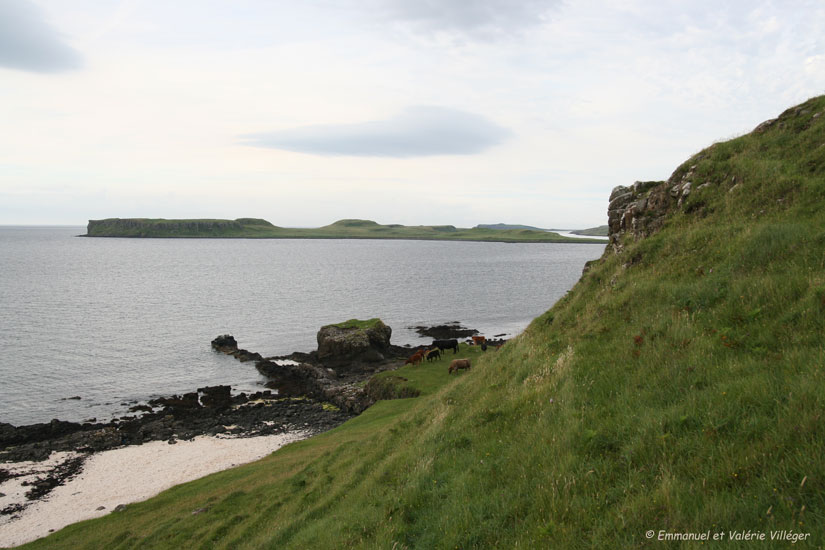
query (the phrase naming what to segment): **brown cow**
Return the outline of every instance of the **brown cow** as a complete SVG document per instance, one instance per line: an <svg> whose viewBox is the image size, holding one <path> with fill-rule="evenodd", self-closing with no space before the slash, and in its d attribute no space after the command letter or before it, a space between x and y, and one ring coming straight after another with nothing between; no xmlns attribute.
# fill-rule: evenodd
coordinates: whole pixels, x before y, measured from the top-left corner
<svg viewBox="0 0 825 550"><path fill-rule="evenodd" d="M474 345L481 345L486 343L486 337L484 336L472 336L472 340Z"/></svg>
<svg viewBox="0 0 825 550"><path fill-rule="evenodd" d="M406 360L404 364L410 364L415 365L422 362L424 355L424 351L422 350L415 353Z"/></svg>
<svg viewBox="0 0 825 550"><path fill-rule="evenodd" d="M456 359L452 360L448 368L448 374L449 374L460 369L471 369L471 364L469 359Z"/></svg>

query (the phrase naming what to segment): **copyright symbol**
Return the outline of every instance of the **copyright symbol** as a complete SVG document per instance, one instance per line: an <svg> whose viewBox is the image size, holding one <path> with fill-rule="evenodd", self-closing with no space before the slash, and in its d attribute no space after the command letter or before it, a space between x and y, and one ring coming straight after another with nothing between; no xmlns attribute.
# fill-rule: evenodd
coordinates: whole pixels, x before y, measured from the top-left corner
<svg viewBox="0 0 825 550"><path fill-rule="evenodd" d="M646 532L646 536L648 539L652 539L654 537L655 533L653 530L650 530Z"/></svg>

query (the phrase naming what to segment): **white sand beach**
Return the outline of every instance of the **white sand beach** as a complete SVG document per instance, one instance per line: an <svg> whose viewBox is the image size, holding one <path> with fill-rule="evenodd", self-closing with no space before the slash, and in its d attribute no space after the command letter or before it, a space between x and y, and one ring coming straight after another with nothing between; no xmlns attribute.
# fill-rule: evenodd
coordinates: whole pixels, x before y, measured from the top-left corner
<svg viewBox="0 0 825 550"><path fill-rule="evenodd" d="M286 444L307 437L304 432L248 438L234 438L199 436L190 441L179 440L176 444L158 441L101 452L90 456L77 476L56 488L43 499L32 503L22 511L16 519L9 515L0 516L0 547L16 546L47 535L75 522L108 514L119 505L144 500L178 484L264 457ZM0 464L0 468L13 472L35 472L27 479L32 480L35 474L77 455L77 453L53 453L48 461ZM31 488L20 484L27 478L17 477L0 484L0 510L15 503L26 503L24 493Z"/></svg>

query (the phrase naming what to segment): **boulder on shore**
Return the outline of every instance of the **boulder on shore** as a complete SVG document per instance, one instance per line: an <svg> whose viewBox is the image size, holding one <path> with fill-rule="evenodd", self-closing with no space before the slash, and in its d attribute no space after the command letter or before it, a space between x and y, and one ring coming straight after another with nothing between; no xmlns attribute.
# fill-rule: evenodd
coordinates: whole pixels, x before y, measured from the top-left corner
<svg viewBox="0 0 825 550"><path fill-rule="evenodd" d="M375 318L365 321L354 319L342 323L323 326L317 334L318 350L318 359L326 364L347 363L358 361L373 363L383 361L390 347L391 328L383 323L380 319Z"/></svg>

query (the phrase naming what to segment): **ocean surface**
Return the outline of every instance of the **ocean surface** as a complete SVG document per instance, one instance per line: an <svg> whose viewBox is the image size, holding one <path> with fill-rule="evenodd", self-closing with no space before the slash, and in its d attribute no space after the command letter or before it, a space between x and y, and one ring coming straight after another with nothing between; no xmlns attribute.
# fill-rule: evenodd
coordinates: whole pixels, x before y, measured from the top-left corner
<svg viewBox="0 0 825 550"><path fill-rule="evenodd" d="M603 244L524 244L379 240L285 240L77 238L86 227L0 227L0 421L18 425L60 419L106 421L126 413L129 406L152 397L192 391L205 385L228 384L238 391L258 391L263 381L253 365L212 351L209 344L216 335L233 334L241 347L269 356L316 349L316 333L321 326L350 319L379 317L393 329L392 344L426 344L432 339L419 337L410 327L457 321L486 335L516 335L570 289L579 278L585 262L601 256Z"/></svg>

